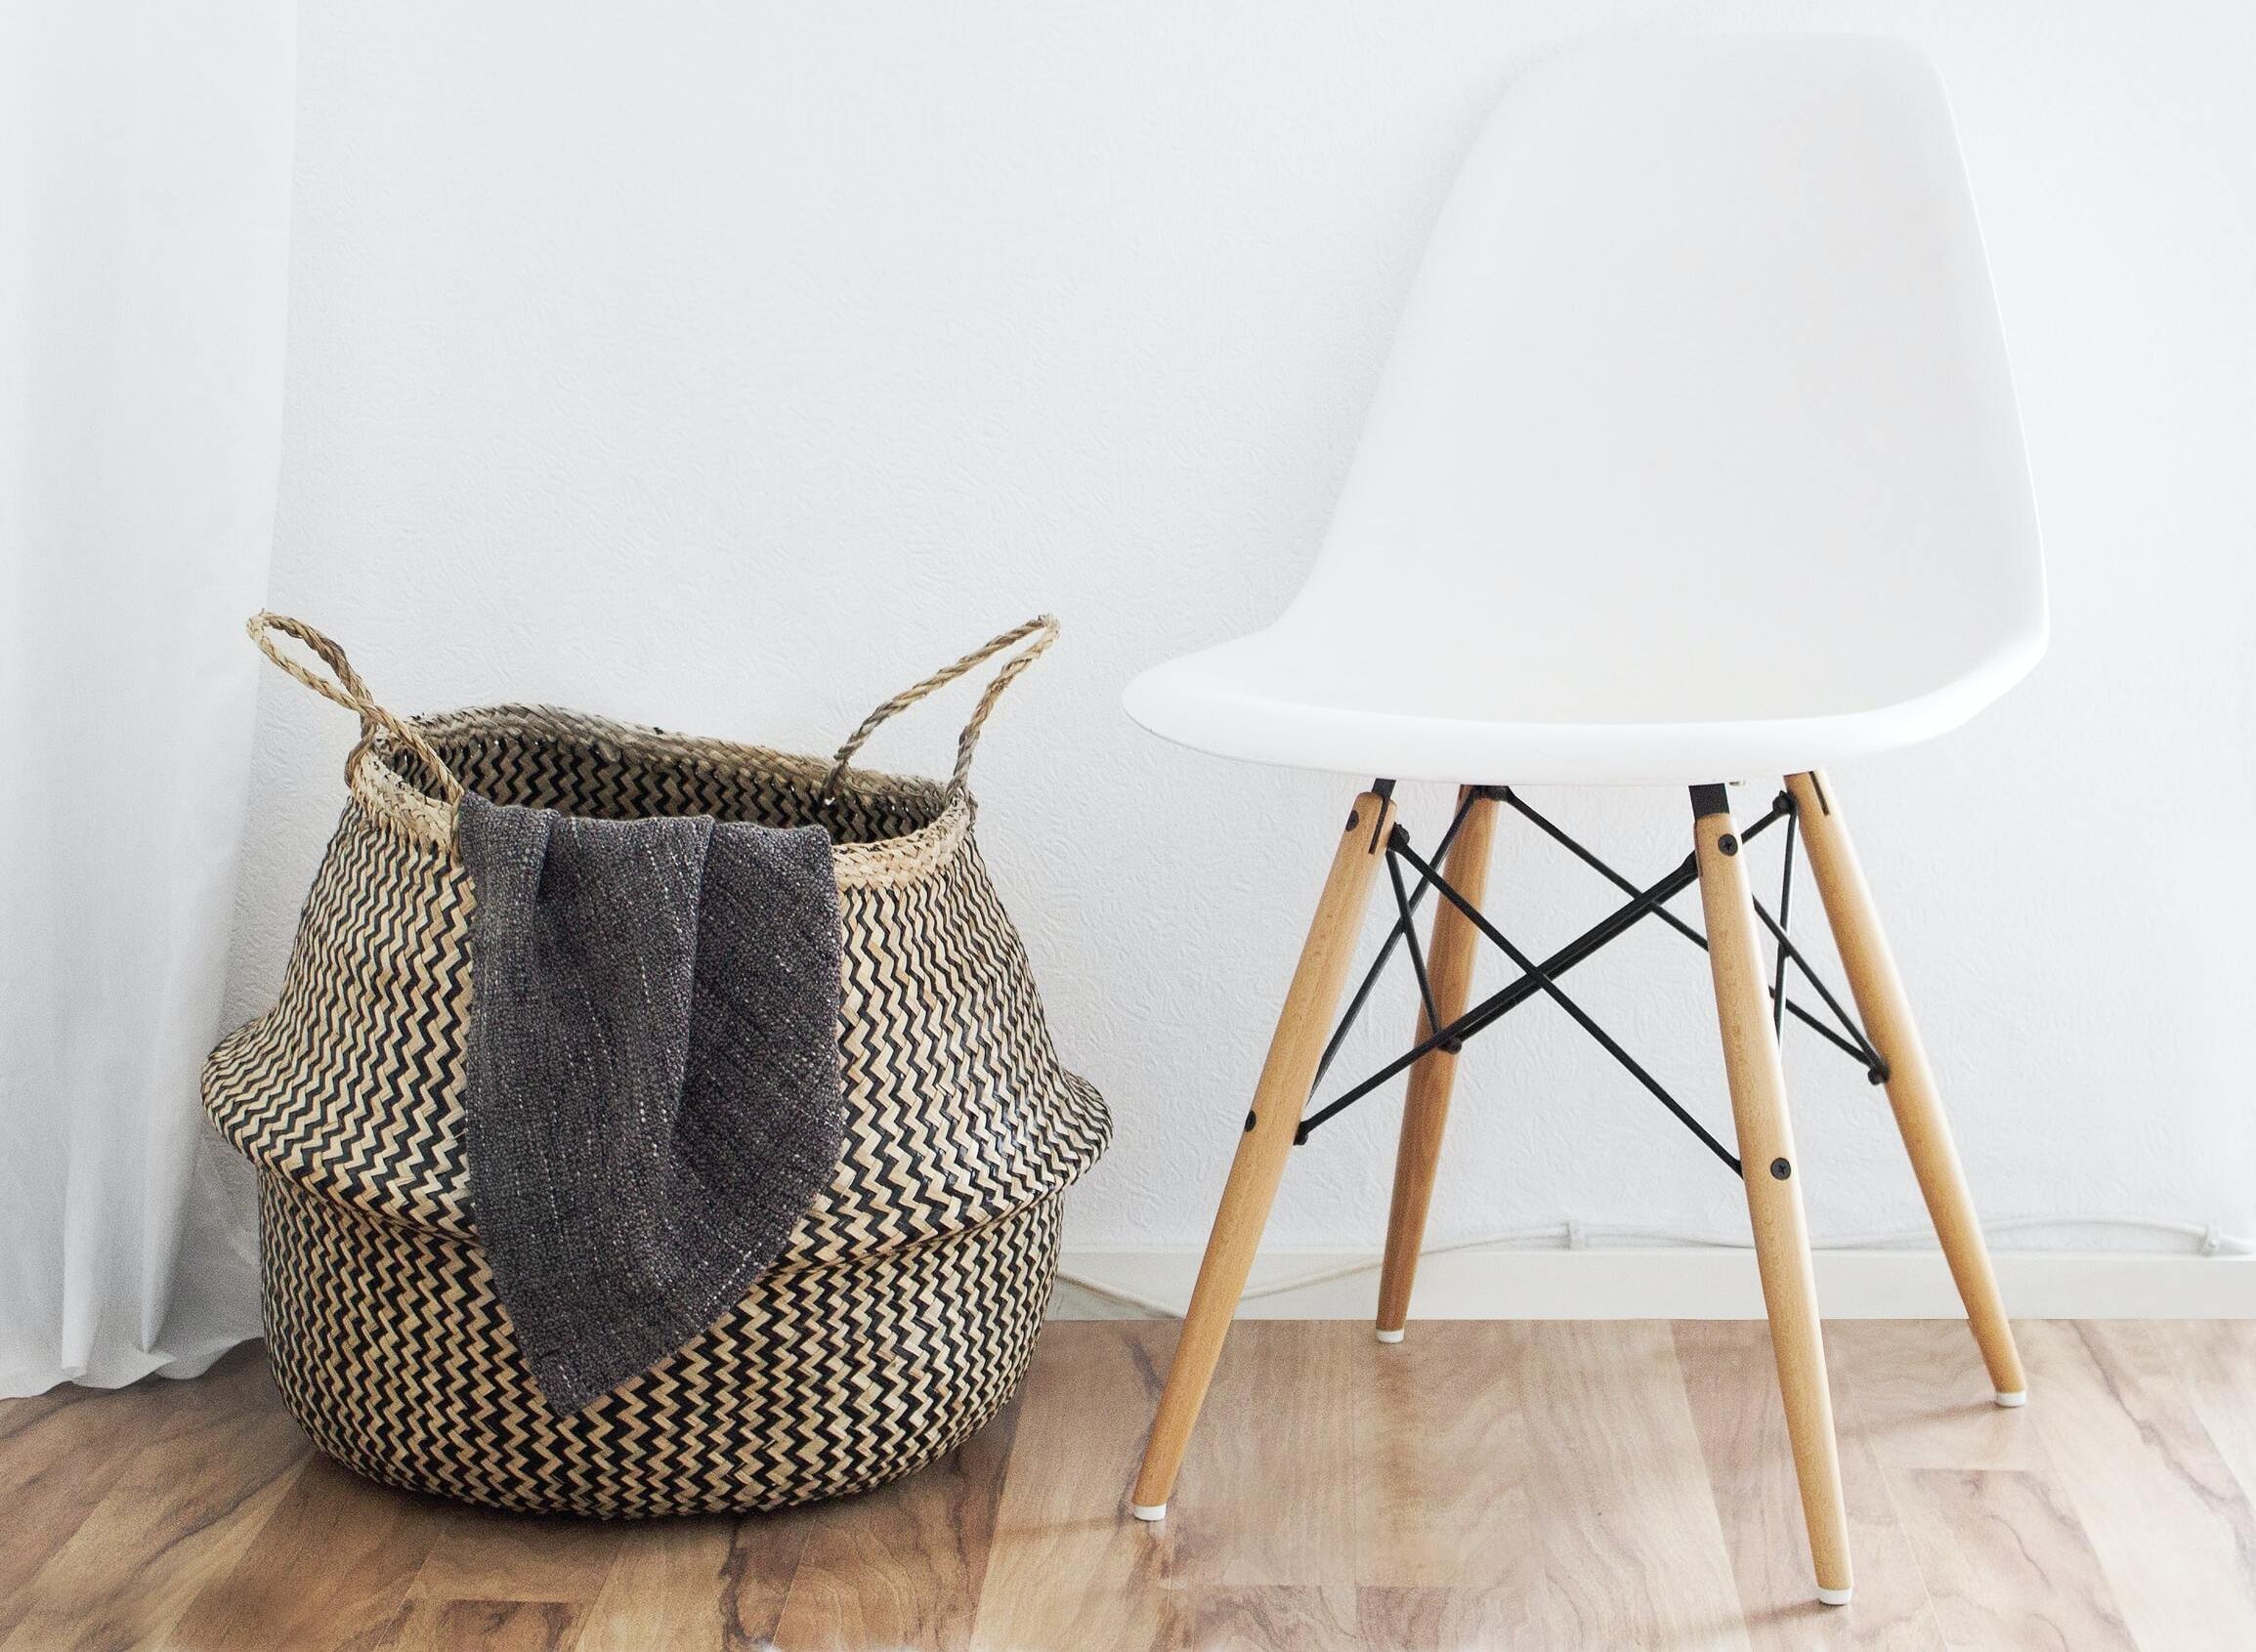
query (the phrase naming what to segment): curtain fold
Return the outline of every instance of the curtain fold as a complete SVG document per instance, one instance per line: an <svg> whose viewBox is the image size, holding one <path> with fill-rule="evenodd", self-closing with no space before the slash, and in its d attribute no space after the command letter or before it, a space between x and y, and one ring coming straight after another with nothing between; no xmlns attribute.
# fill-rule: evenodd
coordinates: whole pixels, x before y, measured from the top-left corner
<svg viewBox="0 0 2256 1652"><path fill-rule="evenodd" d="M0 9L0 1395L32 1393L63 1380L118 1385L156 1370L189 1376L259 1326L243 1250L220 1223L192 1220L202 1130L196 1093L200 1061L216 1038L251 755L256 659L240 629L264 594L279 453L295 44L289 0L29 0Z"/></svg>

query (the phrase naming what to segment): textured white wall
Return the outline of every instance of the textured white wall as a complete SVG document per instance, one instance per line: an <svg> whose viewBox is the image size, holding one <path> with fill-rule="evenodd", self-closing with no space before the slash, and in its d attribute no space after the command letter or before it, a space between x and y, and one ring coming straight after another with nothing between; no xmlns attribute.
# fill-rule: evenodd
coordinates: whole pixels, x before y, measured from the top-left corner
<svg viewBox="0 0 2256 1652"><path fill-rule="evenodd" d="M1060 1047L1110 1095L1118 1145L1071 1206L1078 1245L1187 1244L1201 1239L1350 781L1238 767L1163 746L1125 723L1116 693L1140 664L1265 621L1292 591L1319 537L1424 235L1462 150L1515 69L1573 39L1663 28L1856 27L1923 42L1951 82L1992 252L2053 563L2055 649L2033 681L1962 735L1840 775L1948 1093L1979 1201L1992 1215L2161 1214L2256 1230L2247 1033L2256 989L2247 853L2256 473L2256 113L2250 12L2234 4L1417 4L464 7L418 3L305 15L286 459L273 604L333 629L401 709L526 698L825 750L875 700L1013 619L1051 608L1066 636L998 715L976 776L988 854L1038 962ZM1737 1191L1638 1088L1547 1006L1533 1006L1468 1055L1435 1238L1555 1219L1742 1232ZM234 1001L247 1015L269 995L339 794L343 718L273 675ZM1877 1091L1807 1035L1788 1043L1814 1227L1822 1239L1909 1225L1919 1209ZM1699 954L1656 928L1575 978L1588 1004L1714 1123L1727 1119ZM1370 1244L1381 1230L1399 1093L1383 1093L1298 1156L1271 1234L1280 1245ZM1535 946L1556 944L1611 900L1588 874L1508 821L1495 886L1506 923ZM1684 852L1683 797L1654 791L1537 797L1639 873ZM879 739L877 761L943 770L962 697ZM1349 1059L1376 1063L1412 1021L1399 980ZM1447 799L1414 788L1407 817L1430 835ZM2070 1225L2059 1243L2136 1243Z"/></svg>

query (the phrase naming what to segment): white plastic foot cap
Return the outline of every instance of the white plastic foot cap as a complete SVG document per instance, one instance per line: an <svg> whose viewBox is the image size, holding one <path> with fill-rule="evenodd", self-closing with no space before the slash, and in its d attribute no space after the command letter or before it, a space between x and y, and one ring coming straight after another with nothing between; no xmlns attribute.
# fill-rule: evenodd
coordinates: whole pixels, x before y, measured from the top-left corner
<svg viewBox="0 0 2256 1652"><path fill-rule="evenodd" d="M1379 1328L1374 1330L1376 1338L1379 1342L1386 1344L1395 1344L1403 1341L1405 1333L1402 1329L1390 1330Z"/></svg>
<svg viewBox="0 0 2256 1652"><path fill-rule="evenodd" d="M1158 1522L1166 1517L1168 1506L1166 1503L1153 1505L1136 1504L1131 1503L1128 1509L1136 1520L1147 1522Z"/></svg>
<svg viewBox="0 0 2256 1652"><path fill-rule="evenodd" d="M2013 1391L1997 1390L1995 1394L1995 1402L2000 1408L2019 1408L2026 1405L2028 1396L2025 1390Z"/></svg>
<svg viewBox="0 0 2256 1652"><path fill-rule="evenodd" d="M1852 1588L1833 1589L1819 1587L1816 1591L1818 1600L1824 1605L1836 1607L1848 1606L1852 1601Z"/></svg>

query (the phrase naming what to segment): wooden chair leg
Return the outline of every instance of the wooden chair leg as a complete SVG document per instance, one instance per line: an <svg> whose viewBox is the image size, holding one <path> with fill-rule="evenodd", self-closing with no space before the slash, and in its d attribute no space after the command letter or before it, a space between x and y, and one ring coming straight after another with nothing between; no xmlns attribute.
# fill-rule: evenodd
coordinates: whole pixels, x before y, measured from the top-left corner
<svg viewBox="0 0 2256 1652"><path fill-rule="evenodd" d="M1850 1601L1852 1582L1846 1515L1815 1292L1781 1068L1756 932L1752 903L1724 786L1694 786L1695 848L1716 997L1747 1203L1820 1601L1837 1606Z"/></svg>
<svg viewBox="0 0 2256 1652"><path fill-rule="evenodd" d="M1895 1122L2001 1406L2020 1406L2027 1400L2025 1376L1937 1092L1865 879L1842 815L1838 792L1820 772L1787 776L1809 860L1864 1029L1888 1069L1887 1088Z"/></svg>
<svg viewBox="0 0 2256 1652"><path fill-rule="evenodd" d="M1458 1056L1452 1049L1434 1049L1420 1060L1411 1071L1400 1131L1376 1324L1376 1335L1381 1342L1399 1342L1403 1336L1449 1110ZM1427 957L1428 982L1437 1013L1447 1023L1462 1014L1469 1001L1479 936L1476 926L1451 902L1437 900ZM1498 805L1495 799L1469 786L1461 789L1458 806L1465 816L1446 859L1442 875L1477 909L1484 898ZM1433 1032L1420 1004L1417 1042Z"/></svg>
<svg viewBox="0 0 2256 1652"><path fill-rule="evenodd" d="M1355 947L1371 885L1395 817L1391 801L1374 792L1364 792L1349 812L1254 1097L1252 1125L1241 1135L1130 1500L1130 1512L1143 1521L1163 1518L1187 1445L1244 1287L1305 1105Z"/></svg>

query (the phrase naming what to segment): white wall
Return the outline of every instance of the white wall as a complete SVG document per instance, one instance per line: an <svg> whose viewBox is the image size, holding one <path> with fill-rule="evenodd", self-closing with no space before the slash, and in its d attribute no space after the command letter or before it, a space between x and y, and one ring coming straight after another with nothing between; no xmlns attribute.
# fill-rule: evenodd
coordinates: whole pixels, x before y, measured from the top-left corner
<svg viewBox="0 0 2256 1652"><path fill-rule="evenodd" d="M1239 767L1166 747L1126 724L1116 693L1139 664L1265 621L1292 591L1318 539L1427 224L1483 112L1518 68L1570 40L1658 28L1853 27L1920 40L1952 84L2015 359L2054 573L2055 648L2033 681L1963 734L1840 774L1987 1212L2061 1217L2057 1245L2140 1244L2076 1218L2152 1213L2256 1232L2256 1125L2250 1122L2252 595L2256 595L2256 110L2251 13L2236 4L1272 4L309 8L304 22L286 461L273 604L331 628L401 709L528 698L825 750L875 700L1002 625L1046 607L1067 629L992 725L977 775L988 854L1037 960L1061 1049L1111 1097L1118 1145L1071 1204L1078 1246L1192 1244L1202 1237L1349 782ZM1631 1082L1547 1006L1533 1006L1468 1055L1435 1238L1555 1219L1741 1233L1738 1191ZM339 793L344 719L272 675L234 999L246 1015L268 995ZM1788 1044L1813 1224L1820 1239L1911 1225L1919 1209L1878 1092L1807 1036ZM1699 954L1655 929L1576 978L1588 1004L1713 1122L1727 1119ZM1370 1245L1382 1228L1398 1094L1376 1096L1297 1157L1271 1235L1280 1246ZM1508 822L1495 888L1508 925L1553 945L1610 903L1589 875ZM1636 872L1661 869L1684 851L1684 799L1654 792L1537 796ZM944 769L961 699L877 742L878 761ZM1375 1065L1411 1025L1399 981L1353 1057ZM1409 790L1413 828L1437 830L1447 799Z"/></svg>

